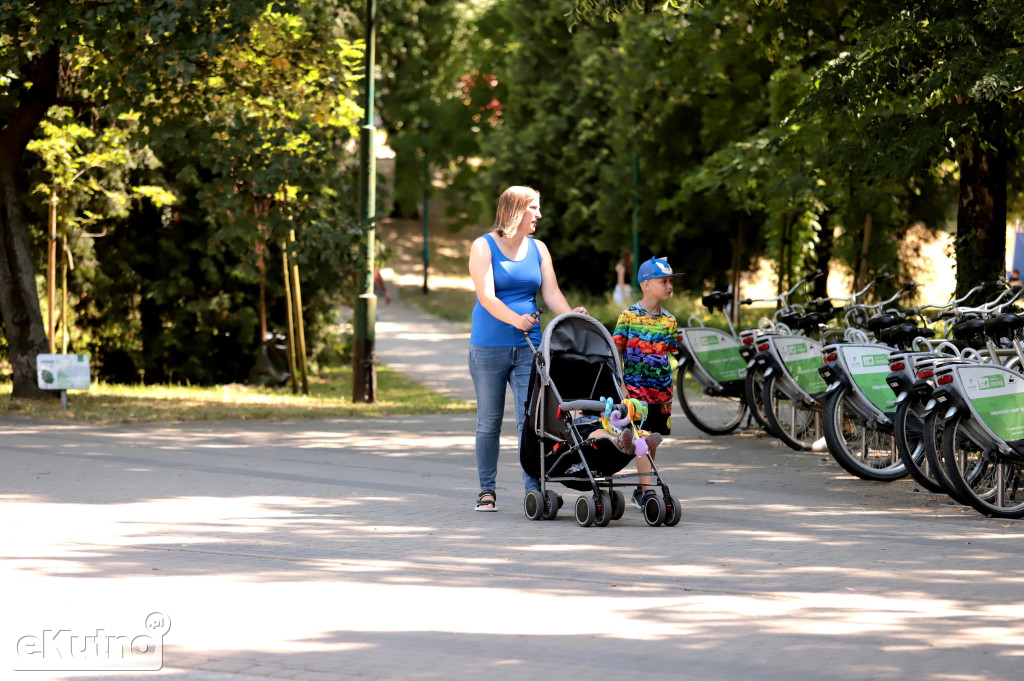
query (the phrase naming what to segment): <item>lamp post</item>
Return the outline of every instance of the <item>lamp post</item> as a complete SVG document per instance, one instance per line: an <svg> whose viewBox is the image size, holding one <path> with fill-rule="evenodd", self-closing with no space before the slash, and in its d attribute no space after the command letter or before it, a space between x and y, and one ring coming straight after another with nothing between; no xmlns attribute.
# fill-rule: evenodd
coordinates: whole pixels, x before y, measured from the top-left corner
<svg viewBox="0 0 1024 681"><path fill-rule="evenodd" d="M633 192L632 229L633 265L632 280L632 287L635 294L639 294L640 290L638 280L638 271L640 264L640 236L639 232L640 190L639 155L634 153L633 160Z"/></svg>
<svg viewBox="0 0 1024 681"><path fill-rule="evenodd" d="M429 262L429 205L430 179L428 145L429 139L428 135L430 127L429 123L424 121L418 125L423 133L422 141L424 154L423 161L423 174L424 186L423 191L422 214L423 248L422 246L423 276L422 292L425 296L429 291L428 284Z"/></svg>
<svg viewBox="0 0 1024 681"><path fill-rule="evenodd" d="M365 243L364 265L359 277L359 294L357 298L354 313L353 378L353 402L365 402L372 403L376 401L375 340L376 298L373 287L375 258L375 187L376 181L374 108L375 25L376 0L367 0L366 10L365 85L365 116L361 131L360 149L361 153L361 173L360 194Z"/></svg>

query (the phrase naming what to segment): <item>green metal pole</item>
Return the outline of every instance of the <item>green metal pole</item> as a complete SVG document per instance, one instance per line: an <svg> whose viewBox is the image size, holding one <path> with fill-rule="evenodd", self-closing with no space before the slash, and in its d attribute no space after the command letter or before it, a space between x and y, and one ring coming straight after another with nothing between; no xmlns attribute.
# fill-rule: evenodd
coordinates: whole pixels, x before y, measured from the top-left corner
<svg viewBox="0 0 1024 681"><path fill-rule="evenodd" d="M374 111L375 29L376 0L367 0L366 12L365 85L365 114L364 123L361 127L361 176L360 193L365 242L365 254L364 265L359 278L359 294L357 298L354 313L353 380L353 402L376 402L375 339L376 300L373 286L375 258L375 193L376 175Z"/></svg>
<svg viewBox="0 0 1024 681"><path fill-rule="evenodd" d="M429 124L425 123L420 125L424 132L423 143L424 156L423 165L423 177L424 183L422 208L423 244L422 250L423 270L423 278L422 293L426 295L429 291L428 284L429 262L429 202L430 180L427 131L429 130Z"/></svg>
<svg viewBox="0 0 1024 681"><path fill-rule="evenodd" d="M633 187L634 191L632 217L632 232L633 260L632 287L635 294L639 294L640 289L637 279L638 271L640 264L640 238L639 223L640 201L640 183L639 160L638 154L634 154L633 161Z"/></svg>

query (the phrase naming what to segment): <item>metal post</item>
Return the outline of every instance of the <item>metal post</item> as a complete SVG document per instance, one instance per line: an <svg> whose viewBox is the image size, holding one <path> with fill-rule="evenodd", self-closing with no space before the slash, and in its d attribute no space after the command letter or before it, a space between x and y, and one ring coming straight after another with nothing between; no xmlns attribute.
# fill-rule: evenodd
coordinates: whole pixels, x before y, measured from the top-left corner
<svg viewBox="0 0 1024 681"><path fill-rule="evenodd" d="M298 393L296 354L296 339L292 300L292 290L290 282L290 270L287 249L287 242L282 241L283 276L285 291L286 312L288 320L287 328L288 332L288 355L291 387L293 395Z"/></svg>
<svg viewBox="0 0 1024 681"><path fill-rule="evenodd" d="M48 268L47 273L48 330L49 350L50 354L55 354L56 342L56 308L56 252L58 212L58 198L56 190L51 190L49 206Z"/></svg>
<svg viewBox="0 0 1024 681"><path fill-rule="evenodd" d="M640 290L639 285L637 281L638 271L640 264L640 246L639 223L640 199L639 195L640 186L639 158L638 154L634 154L633 161L633 186L634 192L632 218L633 261L632 286L635 294L639 294Z"/></svg>
<svg viewBox="0 0 1024 681"><path fill-rule="evenodd" d="M361 178L360 193L365 243L365 254L364 265L359 278L359 294L356 300L354 319L353 373L353 401L374 403L376 399L375 344L376 297L373 288L375 257L375 185L376 181L374 109L375 25L376 0L367 0L366 12L365 91L365 117L361 132Z"/></svg>
<svg viewBox="0 0 1024 681"><path fill-rule="evenodd" d="M422 215L423 237L422 259L423 263L423 276L422 293L426 295L429 291L428 285L429 263L429 195L431 184L430 180L428 146L428 132L430 127L429 123L423 122L419 125L423 133L423 149L424 153L423 164L424 185Z"/></svg>
<svg viewBox="0 0 1024 681"><path fill-rule="evenodd" d="M292 259L290 282L293 301L293 310L297 340L296 352L298 368L301 374L302 390L304 395L309 395L303 315L303 309L301 297L301 290L298 266L296 262ZM295 239L295 230L289 230L289 243L293 243Z"/></svg>

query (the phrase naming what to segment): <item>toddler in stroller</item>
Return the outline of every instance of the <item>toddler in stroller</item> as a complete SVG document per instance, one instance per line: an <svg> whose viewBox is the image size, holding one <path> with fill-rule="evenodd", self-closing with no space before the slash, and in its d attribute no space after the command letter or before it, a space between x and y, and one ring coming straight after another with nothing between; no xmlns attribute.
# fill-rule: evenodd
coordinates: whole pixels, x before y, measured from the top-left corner
<svg viewBox="0 0 1024 681"><path fill-rule="evenodd" d="M540 480L540 490L528 491L524 503L525 514L532 520L556 518L561 499L548 485L554 481L572 489L590 492L577 498L574 507L576 521L582 526L606 526L611 520L621 518L625 509L625 497L616 487L639 478L637 473L618 473L638 456L648 457L654 486L662 493L646 497L642 510L645 521L652 526L677 524L682 516L679 504L660 475L648 450L660 443L660 436L637 436L634 424L642 420L642 411L633 400L621 405L627 397L623 392L623 379L620 354L606 328L593 318L576 312L557 316L547 325L539 348L535 348L526 408L526 419L520 444L520 462L526 473ZM630 434L612 433L600 422L602 416L613 425L617 423Z"/></svg>

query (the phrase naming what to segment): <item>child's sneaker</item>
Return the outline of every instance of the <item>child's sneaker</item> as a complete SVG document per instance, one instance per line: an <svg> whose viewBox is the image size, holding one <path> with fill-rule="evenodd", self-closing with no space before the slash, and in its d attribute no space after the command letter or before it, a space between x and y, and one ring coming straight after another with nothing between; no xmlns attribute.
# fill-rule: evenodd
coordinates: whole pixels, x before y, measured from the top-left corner
<svg viewBox="0 0 1024 681"><path fill-rule="evenodd" d="M633 443L633 430L629 427L625 427L614 440L615 446L621 451L631 455L635 453L635 447Z"/></svg>
<svg viewBox="0 0 1024 681"><path fill-rule="evenodd" d="M643 506L642 503L643 491L641 486L636 486L632 495L631 500L634 506L638 509L642 510Z"/></svg>
<svg viewBox="0 0 1024 681"><path fill-rule="evenodd" d="M648 454L654 457L657 447L660 445L664 438L660 433L651 433L644 437L648 445Z"/></svg>

